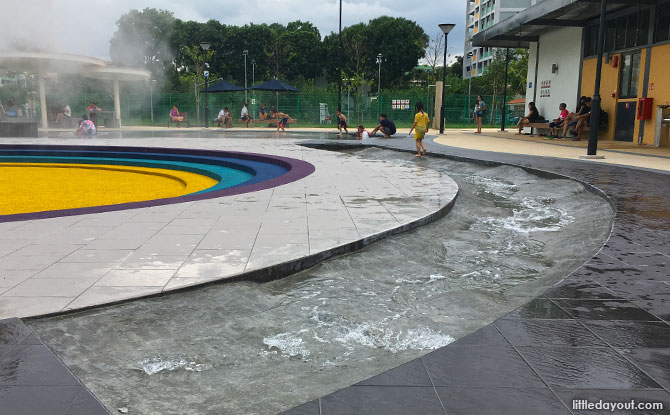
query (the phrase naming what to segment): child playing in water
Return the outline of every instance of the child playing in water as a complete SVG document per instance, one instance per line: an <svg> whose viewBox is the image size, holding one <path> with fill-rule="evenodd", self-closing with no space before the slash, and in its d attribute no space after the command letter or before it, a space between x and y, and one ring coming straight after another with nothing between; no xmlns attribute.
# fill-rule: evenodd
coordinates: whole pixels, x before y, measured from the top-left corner
<svg viewBox="0 0 670 415"><path fill-rule="evenodd" d="M97 130L95 124L90 120L89 120L87 115L83 115L80 123L76 132L76 136L80 138L84 136L89 137L89 138L94 135L97 135Z"/></svg>
<svg viewBox="0 0 670 415"><path fill-rule="evenodd" d="M416 113L414 122L410 130L408 135L411 136L412 131L415 130L415 138L417 153L416 157L420 158L425 155L427 150L423 142L425 135L428 131L428 127L430 120L427 114L425 113L423 103L420 101L415 104L415 109Z"/></svg>
<svg viewBox="0 0 670 415"><path fill-rule="evenodd" d="M285 128L287 125L290 119L292 119L289 115L281 112L279 112L273 109L273 114L272 118L278 119L277 126L277 133L281 127L283 133L284 131L285 133Z"/></svg>
<svg viewBox="0 0 670 415"><path fill-rule="evenodd" d="M348 129L347 118L339 109L335 111L338 119L338 125L339 135L341 138L342 134L342 129L344 129L345 133L348 134Z"/></svg>
<svg viewBox="0 0 670 415"><path fill-rule="evenodd" d="M368 140L370 136L369 135L369 134L365 129L363 125L359 125L357 129L357 139L360 140Z"/></svg>

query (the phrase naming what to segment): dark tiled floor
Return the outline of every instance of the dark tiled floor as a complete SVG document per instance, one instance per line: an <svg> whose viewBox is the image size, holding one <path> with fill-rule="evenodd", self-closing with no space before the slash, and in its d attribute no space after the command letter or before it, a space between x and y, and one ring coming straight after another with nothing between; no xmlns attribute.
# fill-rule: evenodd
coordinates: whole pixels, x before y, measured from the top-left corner
<svg viewBox="0 0 670 415"><path fill-rule="evenodd" d="M430 153L515 164L580 178L606 192L611 199L617 215L611 237L602 251L571 275L541 296L493 323L439 350L371 379L313 401L285 414L373 414L377 413L466 415L575 414L609 413L635 415L670 414L670 209L670 181L667 173L631 169L587 162L466 150L428 143ZM572 401L581 399L619 403L659 402L665 405L663 410L645 410L629 409L610 411L572 410ZM410 151L415 143L409 140L394 140L380 145ZM438 395L441 407L437 406L432 390ZM434 388L425 386L427 375Z"/></svg>
<svg viewBox="0 0 670 415"><path fill-rule="evenodd" d="M54 414L65 415L93 415L109 413L90 393L69 370L39 339L21 320L17 319L0 320L0 413L16 415Z"/></svg>

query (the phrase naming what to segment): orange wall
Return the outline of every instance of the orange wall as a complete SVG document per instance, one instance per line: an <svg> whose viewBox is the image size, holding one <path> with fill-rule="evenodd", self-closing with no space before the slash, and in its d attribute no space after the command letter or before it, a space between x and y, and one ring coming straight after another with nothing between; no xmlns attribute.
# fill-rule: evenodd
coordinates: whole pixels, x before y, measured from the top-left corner
<svg viewBox="0 0 670 415"><path fill-rule="evenodd" d="M670 68L670 44L655 46L652 49L649 81L649 85L653 84L653 90L648 89L647 96L653 98L654 109L652 119L645 122L644 140L643 144L654 145L654 140L656 117L656 105L667 104L670 100L670 83L668 80L668 68Z"/></svg>
<svg viewBox="0 0 670 415"><path fill-rule="evenodd" d="M612 91L618 90L619 74L619 67L614 68L603 59L600 90L601 100L601 108L608 113L609 120L607 130L600 131L598 139L613 140L616 112L616 105L617 99L611 97ZM581 95L592 97L594 92L594 88L596 68L596 58L591 58L583 60L582 72Z"/></svg>
<svg viewBox="0 0 670 415"><path fill-rule="evenodd" d="M667 70L670 66L670 44L666 44L652 47L649 77L649 85L653 85L653 89L647 89L647 96L653 98L654 109L651 120L645 121L636 121L634 133L633 142L638 142L640 124L644 122L645 126L643 140L643 145L654 145L654 140L656 117L655 106L670 101L670 84L667 80ZM638 99L618 99L618 90L621 62L621 55L619 55L619 64L617 68L613 68L610 63L603 62L600 93L602 98L602 109L608 113L609 121L607 130L599 133L599 139L613 140L616 121L616 102L634 102ZM596 59L590 58L583 61L582 74L581 95L592 96L594 90ZM647 48L641 50L640 71L638 83L638 97L642 97L644 90L644 75L647 58ZM612 91L616 91L617 98L611 98Z"/></svg>

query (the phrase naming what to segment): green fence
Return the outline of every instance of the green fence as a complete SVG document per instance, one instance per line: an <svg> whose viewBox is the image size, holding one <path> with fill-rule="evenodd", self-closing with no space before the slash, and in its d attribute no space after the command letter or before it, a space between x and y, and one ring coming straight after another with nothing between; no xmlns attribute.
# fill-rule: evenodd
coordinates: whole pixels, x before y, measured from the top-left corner
<svg viewBox="0 0 670 415"><path fill-rule="evenodd" d="M219 110L229 106L234 119L238 119L245 96L245 92L208 94L207 99L203 93L197 96L193 93L152 93L142 90L122 91L121 98L121 114L124 126L135 125L167 125L168 115L173 105L177 106L180 112L188 112L188 118L192 125L205 125L205 99L209 100L210 119L214 119ZM414 104L418 101L424 102L427 111L432 120L435 116L434 89L429 92L403 93L392 93L379 96L359 96L344 90L342 97L342 112L348 117L350 126L362 124L368 128L376 125L380 113L384 113L400 127L410 127L414 117ZM337 105L337 94L327 93L289 93L257 92L249 91L247 96L249 103L249 110L257 119L261 104L266 104L268 109L278 107L279 111L287 113L298 120L298 125L304 127L335 126L335 112ZM466 127L474 125L472 114L476 101L476 96L458 95L448 95L445 100L445 123L447 127ZM89 93L74 96L69 104L75 117L80 115L91 100L104 109L114 109L111 95L102 93L94 94ZM488 108L484 122L487 126L500 126L501 121L503 96L484 96ZM510 125L518 114L508 110L506 125Z"/></svg>

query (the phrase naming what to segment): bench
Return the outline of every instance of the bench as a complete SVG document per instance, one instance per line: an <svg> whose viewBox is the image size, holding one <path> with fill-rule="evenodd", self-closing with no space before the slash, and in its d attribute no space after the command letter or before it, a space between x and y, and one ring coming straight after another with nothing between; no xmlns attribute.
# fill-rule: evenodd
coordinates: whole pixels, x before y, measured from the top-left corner
<svg viewBox="0 0 670 415"><path fill-rule="evenodd" d="M176 125L178 129L183 122L189 126L187 127L191 127L190 123L188 120L188 113L186 112L180 112L179 115L185 119L182 121L174 121L170 116L168 119L167 127L169 128L171 123Z"/></svg>
<svg viewBox="0 0 670 415"><path fill-rule="evenodd" d="M254 119L250 120L250 126L254 126L254 124L267 124L267 127L276 127L276 122L277 124L278 119L274 118L276 119L265 119L267 120ZM289 119L287 124L297 124L297 119ZM238 124L239 123L243 123L242 119L237 119Z"/></svg>
<svg viewBox="0 0 670 415"><path fill-rule="evenodd" d="M549 123L550 122L537 122L535 123L530 123L530 124L526 126L531 128L531 134L529 135L534 136L533 129L542 130L547 129L545 130L550 130Z"/></svg>

